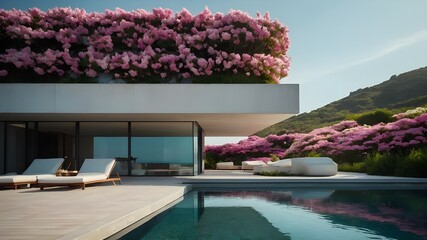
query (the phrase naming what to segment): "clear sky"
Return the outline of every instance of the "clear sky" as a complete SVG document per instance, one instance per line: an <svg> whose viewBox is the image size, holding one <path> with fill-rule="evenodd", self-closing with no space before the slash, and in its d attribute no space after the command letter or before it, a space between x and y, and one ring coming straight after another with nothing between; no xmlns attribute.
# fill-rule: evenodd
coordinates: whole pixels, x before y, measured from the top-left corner
<svg viewBox="0 0 427 240"><path fill-rule="evenodd" d="M236 9L244 11L255 17L257 11L263 13L268 11L272 19L277 19L289 28L291 43L289 54L292 60L291 69L288 77L281 80L282 83L300 83L300 113L310 111L347 96L350 92L377 84L389 79L392 75L427 66L427 0L270 0L237 0L229 1L217 0L213 1L201 0L159 0L155 1L117 0L94 1L86 0L41 0L37 1L23 0L1 0L0 8L7 9L15 8L25 10L32 7L37 7L43 10L55 7L62 7L83 8L87 11L102 11L118 7L127 10L132 10L142 8L148 10L158 7L168 8L178 12L184 7L194 14L203 10L206 6L213 12L221 12L226 13L230 9Z"/></svg>

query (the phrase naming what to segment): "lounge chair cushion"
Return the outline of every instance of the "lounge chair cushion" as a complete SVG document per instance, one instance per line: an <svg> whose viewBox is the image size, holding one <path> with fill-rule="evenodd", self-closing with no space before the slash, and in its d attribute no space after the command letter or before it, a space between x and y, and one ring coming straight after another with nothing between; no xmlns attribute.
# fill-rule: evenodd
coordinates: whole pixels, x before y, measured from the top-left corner
<svg viewBox="0 0 427 240"><path fill-rule="evenodd" d="M78 176L66 177L49 177L39 178L38 183L53 184L71 184L76 183L76 184L80 183L84 183L94 181L105 180L106 178L105 174L101 174L97 173L99 174L79 174Z"/></svg>
<svg viewBox="0 0 427 240"><path fill-rule="evenodd" d="M5 176L0 176L0 183L12 183L29 182L33 182L37 181L37 176L35 175L7 175Z"/></svg>
<svg viewBox="0 0 427 240"><path fill-rule="evenodd" d="M80 169L78 176L80 176L83 174L92 174L90 175L104 174L107 178L109 175L114 165L115 161L115 159L86 159Z"/></svg>
<svg viewBox="0 0 427 240"><path fill-rule="evenodd" d="M86 159L83 164L77 176L63 177L48 177L38 178L38 183L41 191L46 187L57 186L80 186L84 190L86 184L90 184L104 182L113 182L115 185L114 181L120 181L120 178L108 178L111 172L115 165L116 159Z"/></svg>
<svg viewBox="0 0 427 240"><path fill-rule="evenodd" d="M62 164L64 160L63 158L52 158L48 159L35 159L23 174L24 175L30 175L49 174L55 174Z"/></svg>

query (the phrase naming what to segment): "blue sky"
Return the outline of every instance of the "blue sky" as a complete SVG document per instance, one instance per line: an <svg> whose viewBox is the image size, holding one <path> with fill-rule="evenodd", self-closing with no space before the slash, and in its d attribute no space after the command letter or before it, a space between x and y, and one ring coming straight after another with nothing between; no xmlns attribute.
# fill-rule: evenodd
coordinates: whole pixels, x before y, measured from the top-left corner
<svg viewBox="0 0 427 240"><path fill-rule="evenodd" d="M1 0L0 8L7 9L17 8L25 10L31 7L37 7L43 10L55 7L62 7L83 8L87 11L101 11L118 7L127 10L132 10L142 8L148 10L158 7L167 8L178 11L184 8L195 14L203 10L206 6L213 12L221 12L226 13L230 9L236 9L244 11L255 17L257 11L263 13L268 11L272 19L277 19L289 28L291 41L289 55L292 59L291 69L288 77L283 79L281 83L300 83L300 112L308 112L347 96L350 92L377 84L389 79L392 75L427 66L427 0L421 0L307 0L255 0L213 1L165 0L155 1L113 0L99 1L77 0L70 1L66 0L59 1L47 0L33 1L25 0L16 1L10 0Z"/></svg>

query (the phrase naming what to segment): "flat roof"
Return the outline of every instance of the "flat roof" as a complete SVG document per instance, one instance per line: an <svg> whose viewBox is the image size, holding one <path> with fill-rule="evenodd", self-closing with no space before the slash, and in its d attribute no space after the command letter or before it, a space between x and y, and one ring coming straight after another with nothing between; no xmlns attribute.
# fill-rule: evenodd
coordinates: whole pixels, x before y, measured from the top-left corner
<svg viewBox="0 0 427 240"><path fill-rule="evenodd" d="M299 113L299 85L295 84L0 84L0 121L197 121L205 131L206 136L247 136Z"/></svg>

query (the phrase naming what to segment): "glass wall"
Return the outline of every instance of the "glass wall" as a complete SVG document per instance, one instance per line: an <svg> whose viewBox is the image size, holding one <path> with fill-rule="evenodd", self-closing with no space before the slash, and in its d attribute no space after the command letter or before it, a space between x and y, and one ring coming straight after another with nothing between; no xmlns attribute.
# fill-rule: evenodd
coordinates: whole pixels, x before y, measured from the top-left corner
<svg viewBox="0 0 427 240"><path fill-rule="evenodd" d="M192 122L133 122L131 130L132 135L131 142L131 154L132 158L131 175L193 175L194 156L193 151Z"/></svg>
<svg viewBox="0 0 427 240"><path fill-rule="evenodd" d="M64 158L64 162L61 168L68 170L78 170L76 154L76 122L40 122L36 124L37 134L37 139L35 139L37 143L34 152L37 158L55 158L60 157ZM32 127L30 123L28 126L28 135L31 140L32 137Z"/></svg>
<svg viewBox="0 0 427 240"><path fill-rule="evenodd" d="M196 175L198 174L199 170L199 156L198 139L199 139L198 132L198 124L194 123L193 124L193 153L194 163L193 174Z"/></svg>
<svg viewBox="0 0 427 240"><path fill-rule="evenodd" d="M79 127L79 165L81 166L84 159L91 158L115 158L118 160L114 171L122 175L128 175L128 122L80 122Z"/></svg>
<svg viewBox="0 0 427 240"><path fill-rule="evenodd" d="M197 127L197 148L197 161L199 164L199 168L197 173L194 174L200 174L204 172L204 164L203 159L205 159L204 154L204 142L205 134L203 130L198 123L194 123Z"/></svg>
<svg viewBox="0 0 427 240"><path fill-rule="evenodd" d="M8 122L5 129L6 135L5 142L6 140L5 150L6 148L6 160L4 165L5 173L22 173L26 168L26 126L25 122Z"/></svg>
<svg viewBox="0 0 427 240"><path fill-rule="evenodd" d="M203 148L203 129L195 122L5 122L0 122L0 173L16 172L21 173L28 167L34 158L50 158L63 157L65 160L62 168L69 170L78 170L86 158L115 158L117 162L114 172L124 175L196 175L201 173L201 167Z"/></svg>

